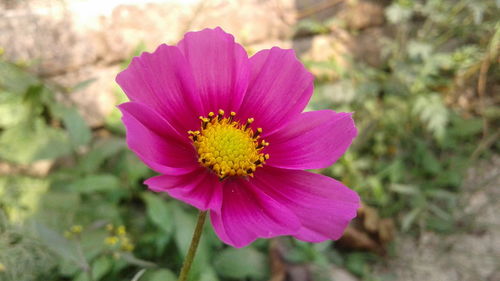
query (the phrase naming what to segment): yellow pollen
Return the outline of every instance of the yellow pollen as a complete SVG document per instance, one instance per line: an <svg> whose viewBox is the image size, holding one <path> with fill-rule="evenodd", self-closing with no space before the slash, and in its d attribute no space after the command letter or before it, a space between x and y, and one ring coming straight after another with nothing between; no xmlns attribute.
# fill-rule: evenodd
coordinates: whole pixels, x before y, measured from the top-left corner
<svg viewBox="0 0 500 281"><path fill-rule="evenodd" d="M210 112L207 117L200 116L201 126L199 131L188 131L189 137L193 142L198 154L198 160L201 165L210 169L222 180L232 176L252 176L257 167L262 167L266 160L269 159L269 154L262 153L262 150L270 144L259 138L263 130L258 127L255 131L249 126L254 122L254 118L248 118L244 124L235 120L236 112L230 112L226 118L224 110L220 109L217 113Z"/></svg>

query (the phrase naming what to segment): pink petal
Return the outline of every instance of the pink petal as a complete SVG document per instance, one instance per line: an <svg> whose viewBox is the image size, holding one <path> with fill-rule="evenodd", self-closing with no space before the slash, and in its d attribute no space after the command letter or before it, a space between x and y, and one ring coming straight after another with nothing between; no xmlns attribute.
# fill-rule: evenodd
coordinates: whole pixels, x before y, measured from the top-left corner
<svg viewBox="0 0 500 281"><path fill-rule="evenodd" d="M261 126L264 130L264 134L270 134L275 130L282 126L302 112L311 97L313 90L313 75L307 71L298 59L297 59L293 50L285 50L275 47L269 50L264 50L259 52L250 58L250 66L251 73L249 87L237 116L244 119L254 117L255 121L252 127L256 128Z"/></svg>
<svg viewBox="0 0 500 281"><path fill-rule="evenodd" d="M235 43L233 36L224 32L220 27L213 29L207 29L197 32L192 32L186 33L184 39L179 42L178 46L186 58L193 71L197 95L200 95L205 114L211 111L216 112L219 108L229 112L238 110L246 90L248 84L249 74L249 64L247 54L241 45Z"/></svg>
<svg viewBox="0 0 500 281"><path fill-rule="evenodd" d="M358 195L353 191L346 187L341 183L331 178L325 176L304 171L279 169L280 168L266 167L257 170L255 174L255 185L259 186L271 197L294 212L298 217L302 225L299 231L293 235L298 239L310 242L319 242L331 239L335 240L341 237L345 229L351 220L356 216L356 212L360 205L360 200Z"/></svg>
<svg viewBox="0 0 500 281"><path fill-rule="evenodd" d="M352 142L357 132L351 113L336 113L330 110L324 110L304 113L270 136L265 138L270 144L266 151L271 157L266 163L271 166L282 168L295 169L316 169L328 167L343 155Z"/></svg>
<svg viewBox="0 0 500 281"><path fill-rule="evenodd" d="M200 168L188 173L189 174L170 176L172 175L162 175L151 178L145 181L151 190L158 192L166 192L172 197L191 205L201 210L205 210L209 209L219 211L222 201L222 185L214 174L210 173L206 168Z"/></svg>
<svg viewBox="0 0 500 281"><path fill-rule="evenodd" d="M180 174L188 172L198 167L196 153L187 136L183 140L179 134L155 111L143 104L135 102L121 104L119 107L123 115L122 119L125 125L127 132L127 143L130 149L145 163L152 169L160 173L173 174Z"/></svg>
<svg viewBox="0 0 500 281"><path fill-rule="evenodd" d="M226 243L235 247L244 247L253 241L258 238L268 238L283 235L288 235L296 233L300 225L296 215L289 210L286 206L279 203L264 193L250 181L242 179L230 179L223 185L223 202L220 212L215 211L211 212L211 218L214 228L220 239Z"/></svg>
<svg viewBox="0 0 500 281"><path fill-rule="evenodd" d="M199 97L195 92L194 81L190 67L185 58L177 47L163 44L158 47L154 53L142 53L142 55L133 59L128 68L118 74L116 81L131 100L143 103L154 109L167 120L175 128L182 134L187 133L188 130L194 130L200 127L198 118L202 113L202 109Z"/></svg>

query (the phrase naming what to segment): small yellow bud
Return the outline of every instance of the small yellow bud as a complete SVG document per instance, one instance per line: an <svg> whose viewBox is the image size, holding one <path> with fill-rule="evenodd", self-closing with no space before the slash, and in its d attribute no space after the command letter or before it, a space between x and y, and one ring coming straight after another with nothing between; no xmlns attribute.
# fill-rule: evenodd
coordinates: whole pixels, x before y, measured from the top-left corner
<svg viewBox="0 0 500 281"><path fill-rule="evenodd" d="M132 243L126 242L121 245L121 249L128 252L132 252L134 249L134 245Z"/></svg>
<svg viewBox="0 0 500 281"><path fill-rule="evenodd" d="M72 237L72 233L68 231L65 231L64 233L64 237L69 239L70 238Z"/></svg>
<svg viewBox="0 0 500 281"><path fill-rule="evenodd" d="M117 234L121 236L127 235L126 234L126 230L125 226L122 225L117 228Z"/></svg>
<svg viewBox="0 0 500 281"><path fill-rule="evenodd" d="M118 237L114 236L110 236L105 239L105 244L110 245L112 246L117 244L119 240Z"/></svg>
<svg viewBox="0 0 500 281"><path fill-rule="evenodd" d="M6 270L6 266L5 268L4 264L0 263L0 272L5 272Z"/></svg>
<svg viewBox="0 0 500 281"><path fill-rule="evenodd" d="M113 231L114 228L112 224L107 224L106 226L106 230L109 232Z"/></svg>
<svg viewBox="0 0 500 281"><path fill-rule="evenodd" d="M70 228L72 229L70 229L72 233L78 234L82 232L83 231L83 227L80 225L75 225Z"/></svg>

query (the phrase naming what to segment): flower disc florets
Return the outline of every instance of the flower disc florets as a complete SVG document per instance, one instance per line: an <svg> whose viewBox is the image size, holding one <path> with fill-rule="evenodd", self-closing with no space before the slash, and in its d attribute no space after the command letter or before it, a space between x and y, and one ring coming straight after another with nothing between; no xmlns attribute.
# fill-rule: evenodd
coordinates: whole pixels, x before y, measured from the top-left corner
<svg viewBox="0 0 500 281"><path fill-rule="evenodd" d="M263 148L270 144L260 139L262 128L257 128L255 132L251 129L250 124L255 120L252 118L248 118L245 125L235 120L236 113L232 111L228 117L226 117L223 110L219 110L217 116L214 112L210 112L207 117L200 116L201 123L201 127L199 131L187 131L198 153L198 160L200 164L210 169L222 180L230 176L252 176L257 167L262 167L266 160L269 159L269 154L262 153Z"/></svg>

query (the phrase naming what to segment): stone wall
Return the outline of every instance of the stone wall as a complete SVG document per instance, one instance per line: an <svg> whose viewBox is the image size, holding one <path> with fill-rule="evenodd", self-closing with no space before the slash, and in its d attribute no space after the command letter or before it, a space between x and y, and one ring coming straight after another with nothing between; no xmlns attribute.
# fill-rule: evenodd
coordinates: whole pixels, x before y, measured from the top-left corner
<svg viewBox="0 0 500 281"><path fill-rule="evenodd" d="M32 71L64 86L71 87L89 79L96 79L89 86L80 91L62 96L67 102L75 104L89 123L95 127L101 126L105 117L115 109L117 89L113 79L122 67L120 63L129 58L135 49L142 44L146 50L152 50L161 43L175 44L187 31L219 26L231 33L250 51L276 45L286 48L294 48L302 58L314 61L333 59L346 63L345 56L359 56L374 65L380 64L380 55L368 42L376 43L386 32L381 27L384 22L382 1L348 0L142 0L0 0L0 44L6 60L28 62ZM301 31L298 22L305 20L322 22L331 31L320 35ZM336 19L331 23L324 23L325 19Z"/></svg>

